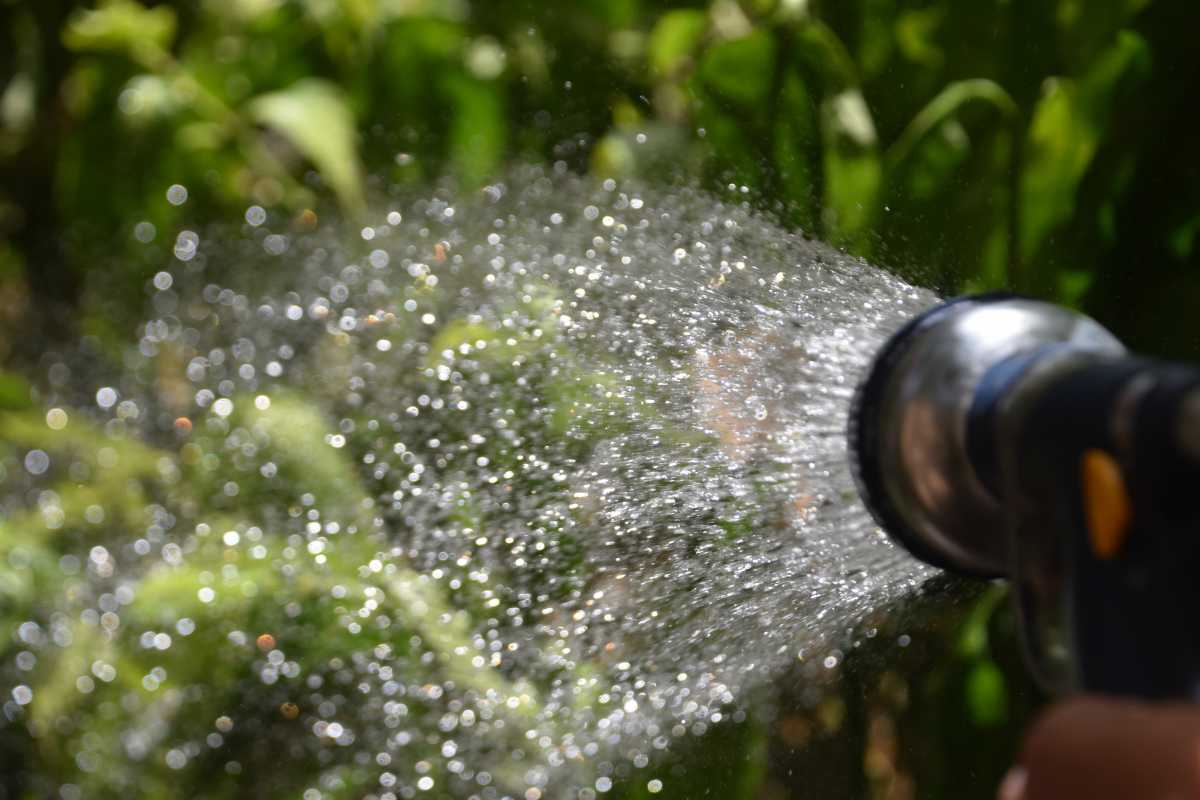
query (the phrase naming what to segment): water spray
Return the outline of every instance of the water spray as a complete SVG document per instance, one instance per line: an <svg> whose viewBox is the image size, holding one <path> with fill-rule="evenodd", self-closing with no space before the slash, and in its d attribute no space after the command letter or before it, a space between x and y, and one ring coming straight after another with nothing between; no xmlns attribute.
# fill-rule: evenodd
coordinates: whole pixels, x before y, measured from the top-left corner
<svg viewBox="0 0 1200 800"><path fill-rule="evenodd" d="M117 371L86 351L50 365L45 409L0 418L1 564L31 564L27 579L0 583L0 608L19 632L0 662L0 714L12 719L72 686L72 727L38 767L50 788L69 781L85 794L116 795L151 775L173 787L210 784L209 758L234 762L231 730L262 745L237 759L238 780L269 794L337 785L354 794L597 799L634 783L688 797L715 792L711 768L681 774L714 726L774 720L780 683L807 714L835 690L842 665L889 645L891 610L906 604L934 572L883 540L855 494L843 427L858 376L892 330L939 301L933 294L698 190L616 185L530 167L479 194L445 190L397 201L349 238L335 225L298 233L289 215L251 214L249 225L178 232L173 257L153 280L152 313ZM95 638L63 633L69 620L93 621L114 657L95 653ZM137 708L111 700L135 684L145 693Z"/></svg>
<svg viewBox="0 0 1200 800"><path fill-rule="evenodd" d="M1115 337L1092 319L1054 305L1007 294L954 299L914 318L882 347L849 413L850 447L862 496L879 524L918 559L957 573L1011 580L1029 660L1036 674L1052 690L1076 689L1151 697L1200 697L1200 641L1190 612L1200 604L1198 512L1194 497L1200 482L1200 370L1131 355Z"/></svg>

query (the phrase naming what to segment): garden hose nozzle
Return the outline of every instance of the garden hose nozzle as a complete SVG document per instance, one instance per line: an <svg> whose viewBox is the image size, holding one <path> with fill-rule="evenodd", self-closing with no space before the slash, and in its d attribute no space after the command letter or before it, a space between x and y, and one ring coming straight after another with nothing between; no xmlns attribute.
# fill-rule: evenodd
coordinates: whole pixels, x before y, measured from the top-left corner
<svg viewBox="0 0 1200 800"><path fill-rule="evenodd" d="M884 345L858 390L849 419L850 450L864 504L892 538L921 560L957 573L1011 580L1031 666L1047 686L1153 697L1200 697L1200 471L1200 368L1131 356L1117 339L1092 319L1055 305L1010 295L985 295L949 301L913 319Z"/></svg>

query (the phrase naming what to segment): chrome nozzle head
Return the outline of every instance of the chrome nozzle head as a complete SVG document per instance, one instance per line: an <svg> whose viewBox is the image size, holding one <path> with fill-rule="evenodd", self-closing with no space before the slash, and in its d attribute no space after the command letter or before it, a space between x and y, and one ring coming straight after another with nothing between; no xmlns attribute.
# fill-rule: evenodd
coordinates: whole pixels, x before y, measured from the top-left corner
<svg viewBox="0 0 1200 800"><path fill-rule="evenodd" d="M1120 354L1125 350L1115 338L1091 319L1054 305L1010 295L985 295L959 298L935 307L909 322L883 346L858 389L849 414L848 435L851 460L863 501L884 530L916 557L932 565L962 573L988 577L1004 576L1010 571L1004 501L994 484L985 480L978 468L978 441L969 441L969 418L992 368L1021 356L1048 352L1048 347ZM1002 417L1008 397L988 398ZM1002 442L987 441L985 447L1000 446ZM988 428L991 437L1002 425Z"/></svg>

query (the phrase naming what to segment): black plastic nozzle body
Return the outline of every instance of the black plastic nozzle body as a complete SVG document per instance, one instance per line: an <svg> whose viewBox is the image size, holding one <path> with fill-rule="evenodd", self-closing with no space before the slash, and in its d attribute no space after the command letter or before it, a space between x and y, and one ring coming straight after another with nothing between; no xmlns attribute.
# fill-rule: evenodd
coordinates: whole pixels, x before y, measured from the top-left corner
<svg viewBox="0 0 1200 800"><path fill-rule="evenodd" d="M861 386L850 419L852 457L865 503L889 535L921 560L953 571L1011 579L1031 666L1048 687L1151 697L1200 699L1200 484L1200 369L1131 357L1113 340L1101 341L1092 329L1070 330L1070 312L1033 301L994 297L962 299L931 310L892 338ZM977 364L953 346L965 330L978 339L962 351L1000 355ZM1044 342L1032 334L1042 309L1058 318ZM937 502L962 504L964 494L974 498L965 512L941 513ZM976 526L954 524L959 518L995 521L984 536ZM946 463L960 466L957 474L902 474L946 470ZM932 356L959 360L943 365L927 363ZM939 499L938 487L959 489ZM1081 326L1099 327L1079 316ZM943 424L922 427L927 418Z"/></svg>

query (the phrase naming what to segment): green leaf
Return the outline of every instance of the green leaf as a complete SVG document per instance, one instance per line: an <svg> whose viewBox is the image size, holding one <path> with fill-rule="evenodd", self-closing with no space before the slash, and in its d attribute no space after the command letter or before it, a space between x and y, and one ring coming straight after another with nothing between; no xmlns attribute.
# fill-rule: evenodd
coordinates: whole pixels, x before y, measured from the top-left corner
<svg viewBox="0 0 1200 800"><path fill-rule="evenodd" d="M1022 176L1022 227L1024 256L1031 256L1043 239L1073 211L1075 188L1092 159L1099 141L1098 132L1079 111L1078 87L1074 80L1064 79L1047 81L1045 92L1035 108L1028 135L1026 168Z"/></svg>
<svg viewBox="0 0 1200 800"><path fill-rule="evenodd" d="M1034 109L1027 137L1025 164L1021 180L1022 250L1025 258L1032 258L1048 237L1075 212L1076 194L1080 182L1090 166L1108 128L1110 109L1117 90L1126 76L1145 67L1150 57L1147 43L1135 34L1126 32L1078 79L1054 79L1046 82L1044 92Z"/></svg>
<svg viewBox="0 0 1200 800"><path fill-rule="evenodd" d="M825 162L825 222L831 243L857 249L867 245L870 238L882 182L882 171L878 152L873 148L852 148L835 144L827 150Z"/></svg>
<svg viewBox="0 0 1200 800"><path fill-rule="evenodd" d="M454 112L449 133L449 157L456 174L468 186L481 184L499 169L506 146L507 128L502 90L499 83L472 78L462 75L453 75L448 80L446 88L454 104Z"/></svg>
<svg viewBox="0 0 1200 800"><path fill-rule="evenodd" d="M775 148L772 154L778 185L787 200L789 208L789 220L810 232L819 232L824 175L824 153L821 129L822 122L819 105L812 90L794 71L786 76L778 99L779 111L775 125Z"/></svg>
<svg viewBox="0 0 1200 800"><path fill-rule="evenodd" d="M859 249L866 246L872 229L882 182L882 168L873 118L860 91L847 88L822 103L823 139L826 143L825 156L825 224L832 243Z"/></svg>
<svg viewBox="0 0 1200 800"><path fill-rule="evenodd" d="M175 37L177 23L175 13L170 7L163 5L147 8L132 0L107 0L94 9L81 9L74 14L63 31L63 42L70 49L80 52L116 51L125 53L132 59L152 68L160 67Z"/></svg>
<svg viewBox="0 0 1200 800"><path fill-rule="evenodd" d="M919 111L887 154L888 170L889 175L903 166L922 142L945 123L954 119L968 104L981 103L992 106L1006 119L1014 119L1019 110L1011 97L999 84L987 79L971 79L951 83Z"/></svg>
<svg viewBox="0 0 1200 800"><path fill-rule="evenodd" d="M796 55L807 67L820 83L822 94L828 96L859 87L860 79L859 69L845 45L831 28L816 20L809 19L804 21L798 28L796 35Z"/></svg>
<svg viewBox="0 0 1200 800"><path fill-rule="evenodd" d="M672 77L689 60L699 45L708 27L708 18L704 12L692 9L670 11L661 17L650 34L649 51L649 65L654 76L660 78Z"/></svg>
<svg viewBox="0 0 1200 800"><path fill-rule="evenodd" d="M337 85L320 79L309 78L300 80L285 89L260 96L251 101L249 111L255 120L272 128L285 137L296 149L313 163L347 210L357 213L365 207L362 172L358 157L356 124L343 92Z"/></svg>
<svg viewBox="0 0 1200 800"><path fill-rule="evenodd" d="M989 727L1003 723L1008 717L1008 696L1005 676L1000 668L991 660L981 660L973 666L967 677L966 688L966 699L971 718L977 725Z"/></svg>
<svg viewBox="0 0 1200 800"><path fill-rule="evenodd" d="M706 52L699 73L705 86L716 93L723 100L747 106L758 106L765 103L771 81L772 66L775 56L774 41L765 30L757 30L749 35L715 45Z"/></svg>
<svg viewBox="0 0 1200 800"><path fill-rule="evenodd" d="M227 13L235 18L247 22L252 22L276 11L284 5L283 0L228 0Z"/></svg>
<svg viewBox="0 0 1200 800"><path fill-rule="evenodd" d="M989 646L989 624L998 607L1008 595L1006 589L999 587L991 587L988 591L984 592L974 604L969 616L964 622L959 635L958 651L964 658L975 659L982 658L987 654Z"/></svg>
<svg viewBox="0 0 1200 800"><path fill-rule="evenodd" d="M125 91L137 99L125 114L130 126L143 126L151 122L163 119L189 106L188 102L180 97L174 82L167 78L152 73L136 75L126 83Z"/></svg>

